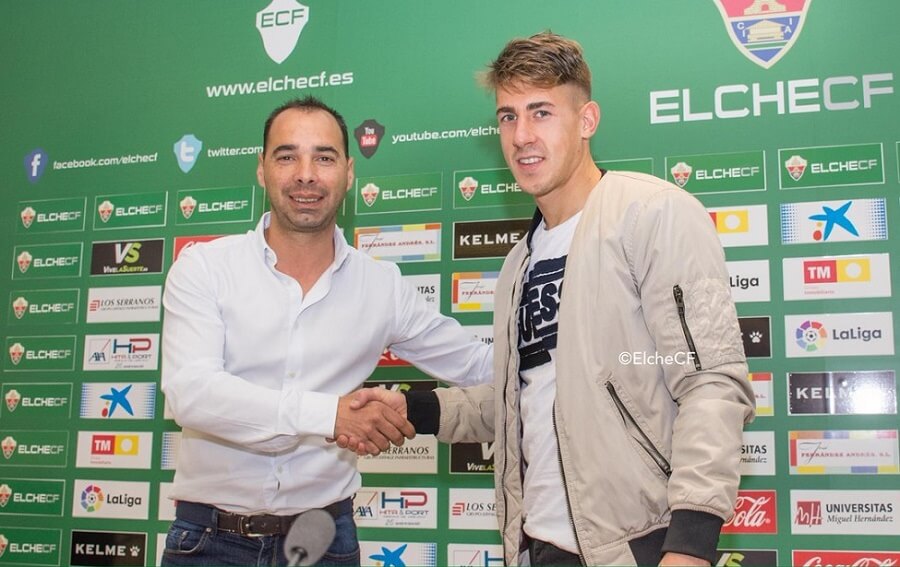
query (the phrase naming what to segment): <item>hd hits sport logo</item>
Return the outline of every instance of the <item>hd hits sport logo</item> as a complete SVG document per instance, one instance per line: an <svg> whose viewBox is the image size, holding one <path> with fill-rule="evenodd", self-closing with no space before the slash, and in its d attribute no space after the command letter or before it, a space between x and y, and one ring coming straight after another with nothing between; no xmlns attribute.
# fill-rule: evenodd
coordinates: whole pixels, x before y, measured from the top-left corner
<svg viewBox="0 0 900 567"><path fill-rule="evenodd" d="M64 198L58 199L22 201L18 203L19 217L21 222L16 225L17 233L26 234L31 234L76 231L83 231L84 225L85 198Z"/></svg>
<svg viewBox="0 0 900 567"><path fill-rule="evenodd" d="M89 371L157 370L158 366L159 334L133 334L129 335L85 335L83 369Z"/></svg>
<svg viewBox="0 0 900 567"><path fill-rule="evenodd" d="M367 487L358 491L354 498L354 515L357 525L368 527L394 527L435 529L437 525L436 518L437 496L435 488L373 488Z"/></svg>

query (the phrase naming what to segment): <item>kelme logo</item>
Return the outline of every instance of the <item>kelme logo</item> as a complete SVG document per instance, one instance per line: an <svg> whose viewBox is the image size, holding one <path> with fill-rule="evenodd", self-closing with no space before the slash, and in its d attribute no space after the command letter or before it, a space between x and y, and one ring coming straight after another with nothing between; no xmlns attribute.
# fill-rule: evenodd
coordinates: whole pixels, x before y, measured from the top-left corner
<svg viewBox="0 0 900 567"><path fill-rule="evenodd" d="M203 143L192 134L186 134L174 144L173 149L176 159L181 170L186 174L194 167L202 149Z"/></svg>
<svg viewBox="0 0 900 567"><path fill-rule="evenodd" d="M22 210L20 214L21 221L23 225L27 230L32 224L36 215L36 211L30 206L28 206Z"/></svg>
<svg viewBox="0 0 900 567"><path fill-rule="evenodd" d="M186 219L190 219L196 209L197 203L196 199L190 196L185 196L179 204L180 209L184 218Z"/></svg>
<svg viewBox="0 0 900 567"><path fill-rule="evenodd" d="M466 201L471 201L477 189L478 185L478 181L471 176L467 176L460 181L458 185L462 196Z"/></svg>
<svg viewBox="0 0 900 567"><path fill-rule="evenodd" d="M11 361L14 365L18 365L21 361L24 354L25 350L24 346L20 343L17 342L9 347L9 354Z"/></svg>
<svg viewBox="0 0 900 567"><path fill-rule="evenodd" d="M10 389L5 396L5 402L7 407L10 412L14 412L17 408L21 400L21 396L19 392L14 389Z"/></svg>
<svg viewBox="0 0 900 567"><path fill-rule="evenodd" d="M114 211L114 207L113 203L108 200L104 200L98 207L98 213L102 222L107 223L111 217Z"/></svg>
<svg viewBox="0 0 900 567"><path fill-rule="evenodd" d="M293 0L273 0L268 6L256 14L256 27L261 35L266 53L275 63L280 64L294 51L301 33L309 19L309 8Z"/></svg>
<svg viewBox="0 0 900 567"><path fill-rule="evenodd" d="M376 152L385 132L385 127L380 124L374 119L368 119L358 126L354 131L354 136L357 141L360 152L365 158L371 158Z"/></svg>
<svg viewBox="0 0 900 567"><path fill-rule="evenodd" d="M790 50L800 33L812 0L754 0L748 5L748 0L715 0L731 40L741 53L751 61L768 70Z"/></svg>
<svg viewBox="0 0 900 567"><path fill-rule="evenodd" d="M693 168L683 161L678 163L670 169L674 181L678 186L683 188L689 181Z"/></svg>
<svg viewBox="0 0 900 567"><path fill-rule="evenodd" d="M370 207L374 204L378 196L380 190L378 186L373 183L367 183L361 190L361 195L365 204Z"/></svg>

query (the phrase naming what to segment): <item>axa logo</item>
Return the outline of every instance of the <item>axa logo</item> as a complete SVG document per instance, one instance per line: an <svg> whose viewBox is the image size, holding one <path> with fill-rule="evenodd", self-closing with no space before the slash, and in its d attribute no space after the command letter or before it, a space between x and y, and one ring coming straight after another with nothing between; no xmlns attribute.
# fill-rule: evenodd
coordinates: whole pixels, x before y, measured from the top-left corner
<svg viewBox="0 0 900 567"><path fill-rule="evenodd" d="M361 195L365 204L370 208L376 201L380 191L379 187L373 183L367 183L361 190Z"/></svg>
<svg viewBox="0 0 900 567"><path fill-rule="evenodd" d="M676 184L682 188L687 184L690 179L693 169L690 165L684 162L679 162L671 168L671 173Z"/></svg>
<svg viewBox="0 0 900 567"><path fill-rule="evenodd" d="M273 0L269 5L256 14L256 27L261 36L266 53L275 63L280 64L290 56L295 49L301 33L309 20L310 8L293 0Z"/></svg>
<svg viewBox="0 0 900 567"><path fill-rule="evenodd" d="M42 149L38 148L25 155L23 164L29 181L32 183L36 183L43 175L48 159L47 153Z"/></svg>
<svg viewBox="0 0 900 567"><path fill-rule="evenodd" d="M771 67L785 55L795 43L802 29L812 0L753 0L748 4L748 0L715 0L730 38L739 51L751 61L767 69Z"/></svg>
<svg viewBox="0 0 900 567"><path fill-rule="evenodd" d="M800 348L808 352L813 352L822 349L828 337L827 331L823 324L817 321L806 320L795 330L795 338L797 343Z"/></svg>
<svg viewBox="0 0 900 567"><path fill-rule="evenodd" d="M195 165L203 146L203 142L197 138L192 134L187 134L173 144L173 150L179 167L184 173L188 173Z"/></svg>

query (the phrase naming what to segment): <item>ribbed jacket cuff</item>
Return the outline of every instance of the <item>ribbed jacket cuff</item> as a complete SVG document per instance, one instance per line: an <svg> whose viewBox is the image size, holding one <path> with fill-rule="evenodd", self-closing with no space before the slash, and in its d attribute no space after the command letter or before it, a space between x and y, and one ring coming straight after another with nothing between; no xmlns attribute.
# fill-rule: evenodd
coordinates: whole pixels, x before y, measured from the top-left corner
<svg viewBox="0 0 900 567"><path fill-rule="evenodd" d="M662 549L662 553L673 552L689 555L705 559L712 564L716 562L718 540L721 528L724 522L722 518L708 513L690 510L674 510L672 515L670 523Z"/></svg>
<svg viewBox="0 0 900 567"><path fill-rule="evenodd" d="M423 392L408 391L404 393L407 400L407 418L414 426L417 434L437 434L439 429L440 417L440 404L437 396L433 391Z"/></svg>

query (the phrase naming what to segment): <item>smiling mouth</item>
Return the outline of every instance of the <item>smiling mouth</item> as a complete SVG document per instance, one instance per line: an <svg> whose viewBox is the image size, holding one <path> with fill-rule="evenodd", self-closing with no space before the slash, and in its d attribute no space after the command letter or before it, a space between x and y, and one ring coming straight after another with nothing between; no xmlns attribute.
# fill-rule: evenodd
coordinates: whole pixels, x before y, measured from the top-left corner
<svg viewBox="0 0 900 567"><path fill-rule="evenodd" d="M536 164L543 160L543 158L537 157L526 157L524 158L520 158L516 161L521 165L531 165Z"/></svg>
<svg viewBox="0 0 900 567"><path fill-rule="evenodd" d="M304 204L312 204L317 202L323 199L323 197L293 197L292 199L295 203Z"/></svg>

